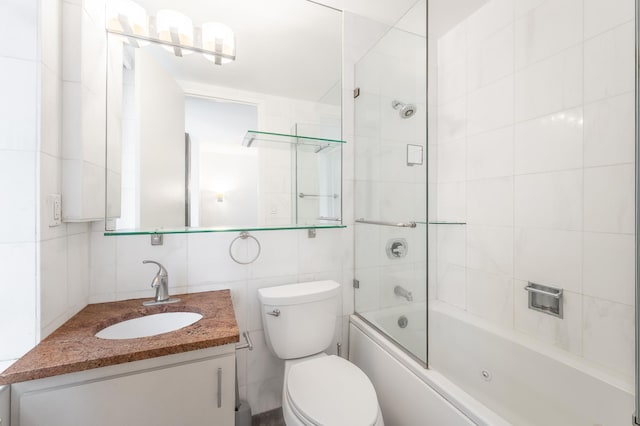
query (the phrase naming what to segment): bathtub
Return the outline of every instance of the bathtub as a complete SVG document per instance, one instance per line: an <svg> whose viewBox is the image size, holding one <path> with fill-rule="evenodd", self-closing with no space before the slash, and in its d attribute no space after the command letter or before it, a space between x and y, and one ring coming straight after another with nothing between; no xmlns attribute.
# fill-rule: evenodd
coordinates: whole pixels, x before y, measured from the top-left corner
<svg viewBox="0 0 640 426"><path fill-rule="evenodd" d="M399 343L426 330L424 304L391 308L362 315L365 319L353 314L350 319L349 358L370 377L376 388L386 424L402 426L425 425L444 426L471 425L620 426L630 424L634 407L632 385L602 371L580 359L558 350L541 345L525 336L497 329L477 318L438 302L431 302L429 313L429 370L370 325L385 329ZM408 317L407 327L400 329L396 321L403 314Z"/></svg>

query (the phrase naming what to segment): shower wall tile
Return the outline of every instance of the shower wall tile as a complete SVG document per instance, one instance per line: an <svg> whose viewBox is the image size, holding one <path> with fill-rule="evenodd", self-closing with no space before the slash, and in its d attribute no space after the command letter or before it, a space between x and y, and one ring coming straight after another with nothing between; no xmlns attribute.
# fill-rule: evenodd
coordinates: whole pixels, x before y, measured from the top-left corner
<svg viewBox="0 0 640 426"><path fill-rule="evenodd" d="M472 135L487 131L496 129L513 124L514 87L513 80L513 76L508 76L492 84L472 92L468 94L467 121L467 125L468 135Z"/></svg>
<svg viewBox="0 0 640 426"><path fill-rule="evenodd" d="M584 231L634 234L634 218L635 206L633 194L634 190L634 164L589 168L584 171L585 186L584 191Z"/></svg>
<svg viewBox="0 0 640 426"><path fill-rule="evenodd" d="M634 308L628 305L615 303L600 299L584 296L584 357L628 377L632 376L634 372L634 347L635 343L634 318Z"/></svg>
<svg viewBox="0 0 640 426"><path fill-rule="evenodd" d="M449 141L461 139L467 135L467 98L465 97L444 104L440 104L437 111L438 115L438 125L437 132L438 138L437 140L438 144L443 144Z"/></svg>
<svg viewBox="0 0 640 426"><path fill-rule="evenodd" d="M515 121L519 122L546 115L566 109L578 106L582 103L583 77L583 53L582 44L564 51L556 55L535 63L515 73Z"/></svg>
<svg viewBox="0 0 640 426"><path fill-rule="evenodd" d="M442 69L441 67L449 64L462 61L466 57L467 49L467 22L463 22L453 28L440 38L438 40L438 56L437 60L438 66Z"/></svg>
<svg viewBox="0 0 640 426"><path fill-rule="evenodd" d="M635 98L633 92L599 101L585 105L584 126L584 155L585 167L629 163L633 162L635 134Z"/></svg>
<svg viewBox="0 0 640 426"><path fill-rule="evenodd" d="M456 99L466 94L467 90L467 63L464 61L457 61L442 66L440 77L438 80L438 98L442 104Z"/></svg>
<svg viewBox="0 0 640 426"><path fill-rule="evenodd" d="M515 49L516 53L515 62L516 70L555 54L565 49L582 42L583 30L583 0L555 0L545 2L529 12L515 22Z"/></svg>
<svg viewBox="0 0 640 426"><path fill-rule="evenodd" d="M465 139L452 141L439 147L437 161L440 166L438 170L438 181L443 183L464 181L466 176L466 169L467 143Z"/></svg>
<svg viewBox="0 0 640 426"><path fill-rule="evenodd" d="M515 235L514 262L514 274L516 279L561 288L576 293L582 293L582 232L561 231L534 229L517 229Z"/></svg>
<svg viewBox="0 0 640 426"><path fill-rule="evenodd" d="M583 293L586 295L632 306L634 305L635 283L635 263L634 248L635 240L633 235L597 233L584 232L584 236Z"/></svg>
<svg viewBox="0 0 640 426"><path fill-rule="evenodd" d="M438 261L447 263L464 267L466 264L466 248L467 232L464 226L443 226L438 230L436 238L437 240L437 245Z"/></svg>
<svg viewBox="0 0 640 426"><path fill-rule="evenodd" d="M635 47L634 43L635 31L633 22L629 22L586 41L584 47L584 76L585 102L589 102L607 97L633 91L635 78L634 73L634 57ZM629 4L631 1L626 0Z"/></svg>
<svg viewBox="0 0 640 426"><path fill-rule="evenodd" d="M518 0L514 2L515 4L515 17L518 18L544 3L547 0Z"/></svg>
<svg viewBox="0 0 640 426"><path fill-rule="evenodd" d="M583 179L581 170L515 176L515 226L567 230L581 230L583 221L582 198Z"/></svg>
<svg viewBox="0 0 640 426"><path fill-rule="evenodd" d="M467 223L477 225L513 226L514 206L513 198L514 190L514 181L513 177L506 177L504 178L499 178L471 181L467 182Z"/></svg>
<svg viewBox="0 0 640 426"><path fill-rule="evenodd" d="M466 188L467 184L464 182L459 182L457 183L444 183L436 185L436 190L431 192L436 194L437 198L437 213L433 220L450 221L456 221L465 222L467 217L466 208Z"/></svg>
<svg viewBox="0 0 640 426"><path fill-rule="evenodd" d="M466 225L466 264L468 268L493 274L499 274L512 277L514 273L514 255L513 251L514 241L514 229L510 227L471 225Z"/></svg>
<svg viewBox="0 0 640 426"><path fill-rule="evenodd" d="M466 309L467 304L466 299L467 295L466 286L466 268L444 262L438 262L437 269L437 287L436 291L438 300L444 301L444 302L462 309Z"/></svg>
<svg viewBox="0 0 640 426"><path fill-rule="evenodd" d="M583 118L582 107L570 110L563 111L517 124L515 128L515 164L514 171L516 175L532 173L555 171L581 168L583 163L582 159L583 145Z"/></svg>
<svg viewBox="0 0 640 426"><path fill-rule="evenodd" d="M583 324L582 317L582 295L566 291L563 296L563 303L564 319L542 314L528 308L528 294L524 289L527 283L526 281L516 280L514 284L514 328L539 340L558 347L581 357L583 344L582 331Z"/></svg>
<svg viewBox="0 0 640 426"><path fill-rule="evenodd" d="M487 2L484 6L471 15L467 21L468 40L484 40L513 22L514 4L514 0L494 0Z"/></svg>
<svg viewBox="0 0 640 426"><path fill-rule="evenodd" d="M501 177L505 177L513 175L514 160L514 128L511 126L467 137L467 144L466 179L473 180Z"/></svg>
<svg viewBox="0 0 640 426"><path fill-rule="evenodd" d="M471 269L467 269L467 310L473 314L486 319L505 328L512 328L514 319L513 291L514 291L513 281L511 277L507 275L498 275Z"/></svg>
<svg viewBox="0 0 640 426"><path fill-rule="evenodd" d="M469 39L470 48L468 54L466 66L466 75L466 89L470 92L474 90L487 85L514 73L514 48L513 25L508 25L506 28L502 29L482 40L471 37ZM443 69L443 73L446 73L446 69Z"/></svg>
<svg viewBox="0 0 640 426"><path fill-rule="evenodd" d="M584 35L586 40L607 30L629 21L633 19L634 15L634 1L630 0L584 0Z"/></svg>

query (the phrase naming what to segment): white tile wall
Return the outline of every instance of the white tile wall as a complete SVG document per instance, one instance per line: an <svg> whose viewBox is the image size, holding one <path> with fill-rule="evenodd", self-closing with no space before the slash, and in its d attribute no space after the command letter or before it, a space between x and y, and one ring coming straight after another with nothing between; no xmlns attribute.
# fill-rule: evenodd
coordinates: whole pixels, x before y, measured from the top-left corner
<svg viewBox="0 0 640 426"><path fill-rule="evenodd" d="M63 97L63 68L68 69L68 61L77 57L77 50L69 43L73 40L64 37L68 30L77 28L81 21L65 19L63 24L63 9L74 8L82 9L82 4L75 5L59 0L40 3L41 47L40 69L41 87L40 103L39 162L38 204L39 208L39 281L40 286L39 303L39 330L41 337L45 337L85 306L88 302L90 281L90 241L89 226L85 224L64 224L54 227L49 227L50 213L46 199L49 194L62 194L62 173L66 148L72 140L62 138L64 124L62 111ZM70 199L63 197L63 210Z"/></svg>
<svg viewBox="0 0 640 426"><path fill-rule="evenodd" d="M0 268L5 273L0 287L0 361L6 366L32 348L39 338L37 263L38 245L37 207L38 145L38 79L38 1L12 1L0 3L0 73L2 77L0 85L0 142L0 191L3 195L0 231Z"/></svg>
<svg viewBox="0 0 640 426"><path fill-rule="evenodd" d="M634 65L633 0L491 0L437 41L437 61L430 62L430 73L437 76L437 90L428 101L437 107L436 132L429 143L436 144L429 166L437 171L430 208L440 220L468 222L464 232L440 226L430 234L431 256L435 258L437 298L508 329L514 329L579 356L632 384L634 260ZM528 281L564 288L564 319L556 318L527 309L527 292L522 290Z"/></svg>

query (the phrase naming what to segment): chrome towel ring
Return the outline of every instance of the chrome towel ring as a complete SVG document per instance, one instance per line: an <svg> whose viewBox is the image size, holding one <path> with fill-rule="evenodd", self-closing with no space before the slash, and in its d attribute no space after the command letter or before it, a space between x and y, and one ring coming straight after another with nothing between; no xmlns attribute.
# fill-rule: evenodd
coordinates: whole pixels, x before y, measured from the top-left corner
<svg viewBox="0 0 640 426"><path fill-rule="evenodd" d="M242 231L240 235L233 239L230 244L229 249L229 254L232 260L238 264L245 265L250 264L257 260L261 253L261 245L259 241L253 236L248 233L250 232ZM235 242L240 239L245 240L249 238L253 239L257 243L258 250L255 256L250 260L245 262L241 261L234 257L232 248Z"/></svg>

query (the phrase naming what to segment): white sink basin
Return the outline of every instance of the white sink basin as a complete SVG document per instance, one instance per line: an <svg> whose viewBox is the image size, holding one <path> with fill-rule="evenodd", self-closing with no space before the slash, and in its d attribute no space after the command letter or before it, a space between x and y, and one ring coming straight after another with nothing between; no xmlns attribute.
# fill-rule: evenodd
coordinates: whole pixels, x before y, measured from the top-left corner
<svg viewBox="0 0 640 426"><path fill-rule="evenodd" d="M202 318L201 314L190 312L171 312L145 316L120 322L105 328L98 332L95 336L104 339L129 339L152 336L177 330L190 325L198 321Z"/></svg>

